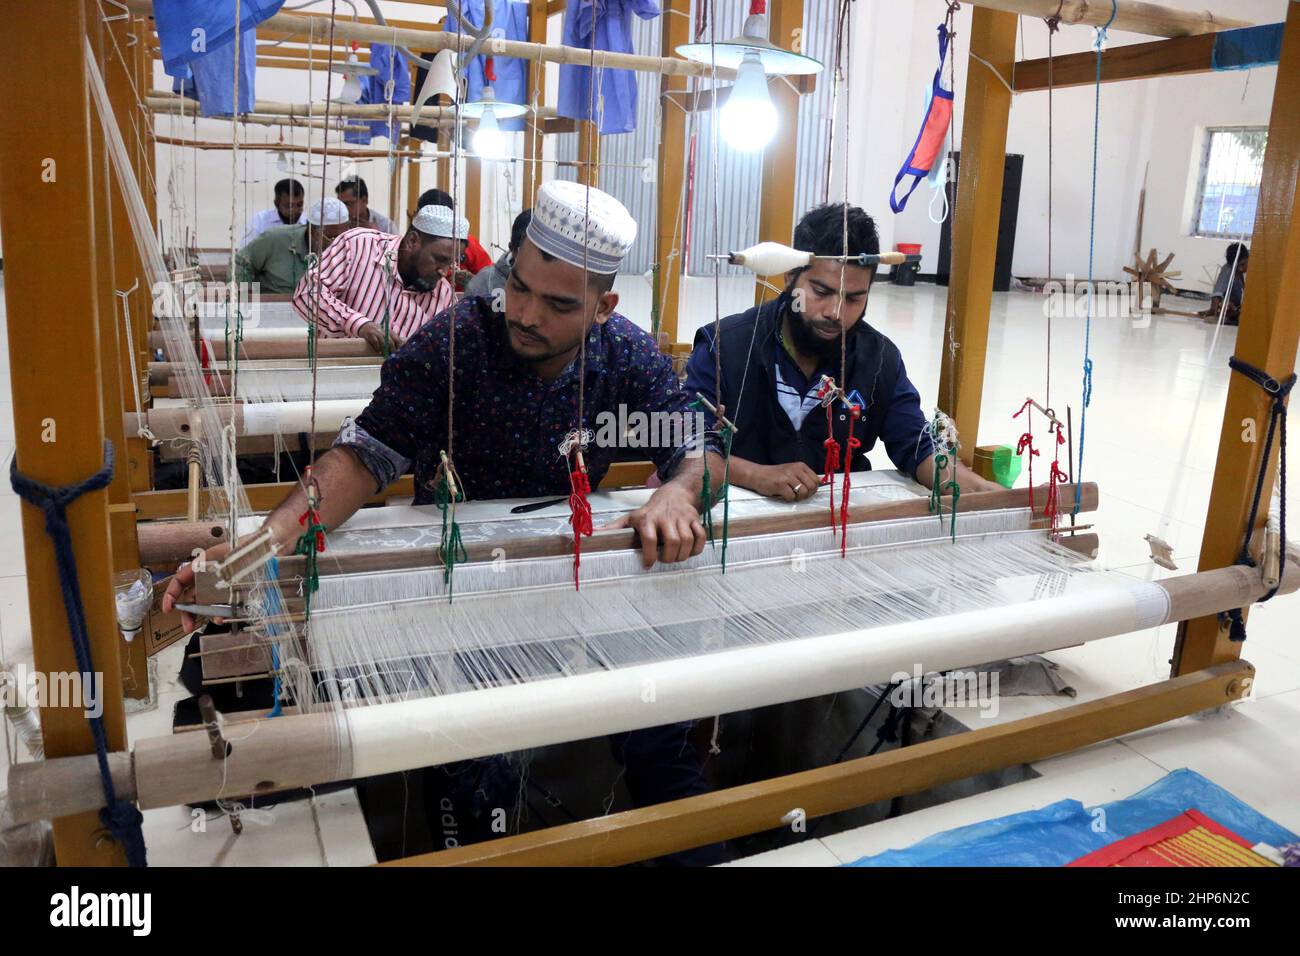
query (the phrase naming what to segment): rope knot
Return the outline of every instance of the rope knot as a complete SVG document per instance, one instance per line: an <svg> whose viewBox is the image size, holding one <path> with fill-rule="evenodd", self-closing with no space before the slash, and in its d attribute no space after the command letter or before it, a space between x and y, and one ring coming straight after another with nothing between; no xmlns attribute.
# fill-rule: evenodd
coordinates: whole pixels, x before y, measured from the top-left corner
<svg viewBox="0 0 1300 956"><path fill-rule="evenodd" d="M63 487L52 486L24 474L18 470L16 456L11 461L11 486L16 494L31 505L41 508L46 516L46 529L51 533L60 525L67 524L64 517L67 507L84 494L104 488L111 482L114 469L114 449L111 442L105 441L103 463L101 469L79 482Z"/></svg>

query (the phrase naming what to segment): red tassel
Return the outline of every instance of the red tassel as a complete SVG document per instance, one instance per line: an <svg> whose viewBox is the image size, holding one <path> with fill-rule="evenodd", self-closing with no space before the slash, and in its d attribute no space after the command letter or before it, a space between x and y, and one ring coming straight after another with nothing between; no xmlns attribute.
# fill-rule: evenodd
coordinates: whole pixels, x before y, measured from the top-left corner
<svg viewBox="0 0 1300 956"><path fill-rule="evenodd" d="M844 474L843 479L840 520L841 530L841 556L846 557L847 523L851 482L851 467L854 451L861 447L861 441L854 436L854 426L860 414L860 407L854 404L850 410L848 435L846 444L848 453L844 456Z"/></svg>
<svg viewBox="0 0 1300 956"><path fill-rule="evenodd" d="M1038 450L1033 448L1032 425L1032 411L1026 418L1027 431L1021 436L1017 445L1017 455L1023 455L1028 448L1029 501L1031 514L1034 508L1034 487L1032 465L1032 459L1040 454ZM1019 411L1014 414L1013 418L1018 417L1028 409L1032 409L1032 400L1028 398Z"/></svg>
<svg viewBox="0 0 1300 956"><path fill-rule="evenodd" d="M1043 516L1051 521L1051 528L1055 533L1059 521L1058 500L1058 486L1068 481L1068 475L1060 468L1059 459L1059 452L1061 445L1065 444L1065 437L1058 426L1056 433L1057 437L1056 448L1056 454L1050 470L1049 481L1048 499Z"/></svg>
<svg viewBox="0 0 1300 956"><path fill-rule="evenodd" d="M571 512L570 522L574 532L574 576L575 590L579 589L579 576L581 545L581 536L585 535L590 536L593 532L593 522L591 508L588 498L590 491L590 482L585 470L580 466L573 469L570 474L571 490L569 501Z"/></svg>
<svg viewBox="0 0 1300 956"><path fill-rule="evenodd" d="M828 403L826 407L828 438L823 442L826 454L824 466L824 471L820 484L829 486L830 527L833 532L836 528L835 493L835 474L840 465L841 447L834 435L832 406ZM819 395L825 392L825 385L823 385Z"/></svg>

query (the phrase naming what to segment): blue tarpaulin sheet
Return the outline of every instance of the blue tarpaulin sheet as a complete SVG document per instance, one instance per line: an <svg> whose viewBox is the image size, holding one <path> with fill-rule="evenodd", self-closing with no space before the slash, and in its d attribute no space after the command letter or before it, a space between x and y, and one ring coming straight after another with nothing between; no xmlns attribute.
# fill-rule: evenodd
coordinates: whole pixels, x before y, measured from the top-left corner
<svg viewBox="0 0 1300 956"><path fill-rule="evenodd" d="M1193 771L1180 768L1131 797L1087 809L1077 800L1063 800L1040 809L985 821L933 835L907 848L887 851L847 865L861 867L902 866L1061 866L1114 842L1145 831L1191 808L1199 811L1253 843L1263 842L1275 846L1296 842L1300 837L1270 820L1227 791Z"/></svg>
<svg viewBox="0 0 1300 956"><path fill-rule="evenodd" d="M1211 67L1215 70L1237 70L1277 64L1279 60L1284 24L1276 23L1218 32L1215 36Z"/></svg>

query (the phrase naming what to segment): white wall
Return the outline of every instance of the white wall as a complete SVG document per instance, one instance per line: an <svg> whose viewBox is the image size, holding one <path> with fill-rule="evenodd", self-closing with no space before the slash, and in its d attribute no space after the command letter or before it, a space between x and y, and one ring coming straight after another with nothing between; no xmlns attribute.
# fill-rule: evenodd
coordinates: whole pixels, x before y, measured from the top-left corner
<svg viewBox="0 0 1300 956"><path fill-rule="evenodd" d="M1206 125L1267 125L1276 70L1270 67L1250 71L1192 75L1102 85L1100 97L1095 275L1100 278L1122 278L1134 244L1138 198L1145 172L1147 184L1142 246L1175 253L1185 287L1205 289L1204 271L1222 261L1224 241L1191 238L1185 199L1199 160L1193 142ZM932 194L925 184L918 188L904 213L894 217L887 204L894 176L915 137L937 56L936 31L940 12L934 3L897 4L912 13L910 31L891 14L889 28L868 15L855 18L855 73L872 72L872 111L881 98L895 98L904 104L905 120L901 131L894 122L868 123L858 136L886 140L888 161L882 168L878 150L869 148L852 173L850 195L879 219L883 242L919 242L924 245L922 271L935 270L940 228L929 220L927 206ZM1093 87L1078 87L1053 92L1052 273L1087 275L1094 102ZM1013 273L1025 276L1047 275L1048 163L1047 159L1048 95L1043 91L1014 97L1008 132L1008 151L1025 155ZM987 68L968 58L971 9L967 4L957 15L954 144L959 149L966 70ZM1258 23L1276 22L1285 16L1286 0L1234 0L1231 15ZM1042 21L1025 17L1017 41L1017 58L1046 57L1048 30ZM1053 55L1088 51L1093 36L1090 28L1064 26L1052 40ZM1109 46L1150 41L1149 37L1112 31ZM1168 6L1203 9L1196 0L1163 0ZM855 109L855 124L878 118ZM889 65L887 75L872 69L872 62Z"/></svg>

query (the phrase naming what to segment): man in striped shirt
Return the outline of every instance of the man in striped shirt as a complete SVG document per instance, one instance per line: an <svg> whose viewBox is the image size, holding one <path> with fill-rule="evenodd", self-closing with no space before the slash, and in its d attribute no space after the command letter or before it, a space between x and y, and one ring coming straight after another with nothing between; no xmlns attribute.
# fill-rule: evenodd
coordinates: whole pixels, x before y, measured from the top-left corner
<svg viewBox="0 0 1300 956"><path fill-rule="evenodd" d="M397 349L435 315L452 305L453 291L442 273L458 260L460 243L468 234L468 221L442 206L427 206L418 211L404 237L392 236L370 229L351 229L334 241L299 283L293 298L293 309L309 324L314 322L322 336L362 338L378 352Z"/></svg>

